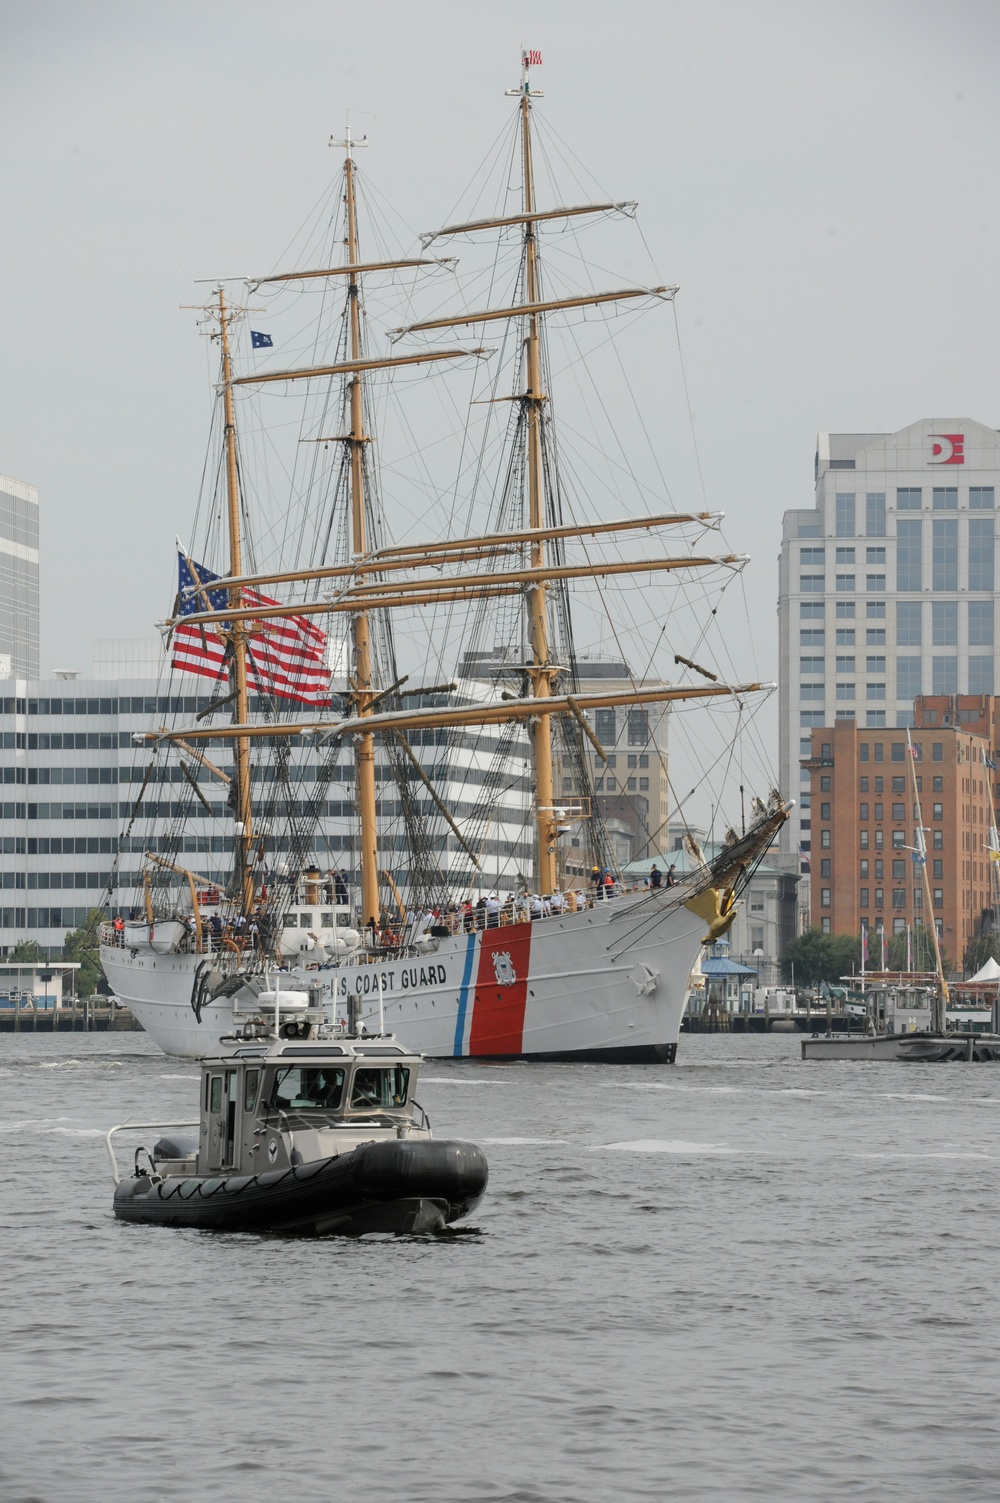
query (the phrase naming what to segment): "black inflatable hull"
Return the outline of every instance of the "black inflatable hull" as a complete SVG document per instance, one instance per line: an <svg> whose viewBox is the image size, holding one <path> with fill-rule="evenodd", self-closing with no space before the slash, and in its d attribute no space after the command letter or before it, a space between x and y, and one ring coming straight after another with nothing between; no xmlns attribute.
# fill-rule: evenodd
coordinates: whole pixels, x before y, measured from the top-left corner
<svg viewBox="0 0 1000 1503"><path fill-rule="evenodd" d="M348 1154L251 1176L176 1177L154 1182L147 1177L123 1179L115 1189L114 1206L115 1217L130 1222L231 1232L278 1233L303 1236L360 1235L369 1232L416 1233L436 1231L470 1213L481 1200L489 1177L484 1153L469 1142L391 1140L364 1144Z"/></svg>

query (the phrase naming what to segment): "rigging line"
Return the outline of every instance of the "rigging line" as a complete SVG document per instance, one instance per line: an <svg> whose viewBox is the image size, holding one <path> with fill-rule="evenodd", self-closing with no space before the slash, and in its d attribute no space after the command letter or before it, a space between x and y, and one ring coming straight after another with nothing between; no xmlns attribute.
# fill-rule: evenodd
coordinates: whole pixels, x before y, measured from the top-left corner
<svg viewBox="0 0 1000 1503"><path fill-rule="evenodd" d="M298 438L302 440L307 422L307 413L319 425L325 424L336 404L343 413L346 399L344 392L345 382L336 382L330 377L319 393L307 394L307 400L302 404ZM338 353L346 349L348 306L346 297L340 315L337 340L334 346ZM299 537L295 555L297 562L301 562L304 532L309 507L303 496L302 519L299 529ZM319 445L312 445L309 467L315 477L317 462L321 460ZM297 445L289 482L290 488L294 488L300 451ZM317 321L311 355L315 357L319 348L321 322ZM289 507L281 551L284 556L288 533L288 522L291 518L291 507ZM324 288L323 298L325 303L328 293ZM332 302L332 291L329 296ZM324 311L321 307L321 318Z"/></svg>
<svg viewBox="0 0 1000 1503"><path fill-rule="evenodd" d="M744 580L743 597L748 635L750 642L753 663L756 666L758 658L756 643L754 636L753 627L748 601L746 595L745 582Z"/></svg>
<svg viewBox="0 0 1000 1503"><path fill-rule="evenodd" d="M340 175L338 174L324 188L293 234L275 262L271 265L269 274L276 273L278 266L290 256L292 247L303 232L306 224L317 220L325 206L331 202L339 187ZM335 218L338 210L334 208L327 223Z"/></svg>
<svg viewBox="0 0 1000 1503"><path fill-rule="evenodd" d="M727 672L735 677L739 677L739 673L726 632L723 628L718 613L728 583L720 593L716 605L706 623L705 628L692 650L697 651L701 644L707 637L709 631L714 627L719 634L720 642L718 653L718 661L727 665ZM744 618L749 631L749 616L744 583L743 592ZM706 590L706 581L694 581L694 588ZM742 580L742 569L739 573Z"/></svg>
<svg viewBox="0 0 1000 1503"><path fill-rule="evenodd" d="M655 655L660 645L660 639L664 637L671 623L669 620L664 622L659 633L650 650L642 677L649 676ZM696 640L693 646L686 644L689 655L694 655L698 650L709 628L706 624L701 634ZM719 594L720 600L722 595L732 582L734 575L730 574L728 578L723 581Z"/></svg>
<svg viewBox="0 0 1000 1503"><path fill-rule="evenodd" d="M669 495L669 486L662 468L658 452L654 446L641 409L637 400L622 357L618 341L612 339L611 344L621 374L633 404L633 408L665 492ZM702 495L706 493L702 482Z"/></svg>
<svg viewBox="0 0 1000 1503"><path fill-rule="evenodd" d="M319 314L314 323L314 335L308 357L310 363L317 364L321 333L325 326L328 306L333 302L333 290L328 284L334 280L324 278L320 298ZM319 397L318 408L320 425L326 421L333 402L333 382L329 381ZM340 202L330 221L329 242L329 264L333 264L333 259L342 217ZM298 438L303 438L311 403L307 401L301 405ZM315 478L317 466L321 459L318 444L314 448L306 469ZM290 484L294 486L299 458L299 452L296 448ZM337 187L342 201L344 173L342 169L337 180ZM297 556L300 559L305 522L303 517L303 529L300 534ZM343 313L341 319L341 336L343 332Z"/></svg>
<svg viewBox="0 0 1000 1503"><path fill-rule="evenodd" d="M675 299L671 299L678 356L690 431L703 503L708 510L708 500L694 420L680 334L679 323Z"/></svg>
<svg viewBox="0 0 1000 1503"><path fill-rule="evenodd" d="M741 571L741 581L745 623L751 643L751 651L754 663L756 664L757 658L749 616L749 611L746 596L745 580L743 580ZM762 739L757 747L758 754L762 757L762 766L769 769L772 778L774 774L773 758L767 752ZM723 643L728 647L725 635L716 616L715 620L722 636ZM735 673L735 663L730 659L732 668ZM758 733L755 727L752 732L755 737Z"/></svg>
<svg viewBox="0 0 1000 1503"><path fill-rule="evenodd" d="M614 942L619 955L642 940L658 923L661 911L658 906L647 899L637 907L632 916L637 920L631 927L622 931ZM763 859L763 852L753 863L751 868L742 877L738 875L733 884L733 896L741 895L746 889L753 873ZM712 863L720 853L706 861L700 869L707 874L711 869Z"/></svg>
<svg viewBox="0 0 1000 1503"><path fill-rule="evenodd" d="M445 224L449 224L456 220L461 205L477 178L483 176L485 180L482 188L472 201L473 210L480 201L490 182L495 180L496 169L488 165L494 157L499 158L504 140L510 135L512 143L510 153L511 157L516 160L519 141L519 116L516 111L513 116L505 119L500 129L487 148L479 164L473 171L451 208L441 221Z"/></svg>
<svg viewBox="0 0 1000 1503"><path fill-rule="evenodd" d="M198 488L195 514L192 525L192 536L196 536L200 511L205 491L209 465L212 453L213 444L217 443L218 423L218 418L220 410L219 399L212 401L210 424L201 474Z"/></svg>
<svg viewBox="0 0 1000 1503"><path fill-rule="evenodd" d="M639 494L648 505L651 500L653 504L673 503L669 487L665 493L657 490L636 475L595 442L591 436L583 432L561 416L559 425L561 432L567 434L593 450L604 460L610 470L617 471L631 480ZM583 465L602 485L607 484L610 490L610 484L600 476L592 461L586 458L582 452L576 452L577 462ZM615 494L622 495L619 490Z"/></svg>
<svg viewBox="0 0 1000 1503"><path fill-rule="evenodd" d="M486 369L484 383L487 391L494 395L498 387L503 359L503 352L508 343L510 330L505 328L500 350L500 359L493 370ZM492 297L498 278L500 266L500 242L499 236L495 242L486 285L487 306L491 305ZM459 454L459 463L454 482L451 519L455 517L458 505L458 488L462 471L462 462L465 451L465 443L471 421L471 406L467 404L463 442ZM473 368L471 383L474 392L479 370ZM466 527L471 523L471 504L466 513ZM474 495L477 488L475 480L471 491ZM484 429L484 443L488 428L488 422Z"/></svg>
<svg viewBox="0 0 1000 1503"><path fill-rule="evenodd" d="M364 181L364 191L377 205L379 210L386 220L387 228L392 217L396 218L410 236L410 241L404 253L416 246L419 240L419 234L396 205L378 186L376 182L366 175ZM393 236L398 244L399 236Z"/></svg>
<svg viewBox="0 0 1000 1503"><path fill-rule="evenodd" d="M290 469L279 450L269 427L261 420L252 430L263 452L271 454L291 494L295 492L294 470ZM278 518L271 520L262 531L257 544L261 545L267 540L272 548L277 546L279 557L283 552L288 539L290 515L289 508L282 508ZM267 476L267 461L259 456L258 465ZM279 525L282 529L279 543L278 538ZM259 400L256 394L249 400L254 401Z"/></svg>
<svg viewBox="0 0 1000 1503"><path fill-rule="evenodd" d="M591 168L579 158L567 141L561 136L547 116L541 116L539 122L538 132L544 144L545 138L550 138L559 149L559 154L568 172L581 189L581 193L586 194L592 186L597 188L599 196L609 201L614 199L614 195L594 174ZM571 161L576 163L585 176L578 176L571 165Z"/></svg>
<svg viewBox="0 0 1000 1503"><path fill-rule="evenodd" d="M711 752L709 746L704 740L690 734L692 727L691 721L682 717L675 727L675 733L683 738L683 744L687 753L700 767ZM678 810L688 803L691 797L708 783L726 753L724 748L700 773L696 786L692 788L678 806ZM755 719L761 712L769 696L765 694L748 707L750 719ZM718 795L720 804L724 793L724 782L718 786Z"/></svg>
<svg viewBox="0 0 1000 1503"><path fill-rule="evenodd" d="M475 454L464 517L464 526L467 533L472 528L473 516L478 501L487 463L487 451L492 447L490 433L491 411L483 426L482 437ZM467 404L465 427L452 494L449 521L453 523L456 515L460 515L459 486L464 469L463 457L466 450L472 417L471 404ZM513 342L511 328L505 328L501 342L501 358L486 376L486 390L495 398L505 368L504 353L508 345ZM457 611L457 606L449 605L445 610L446 633L449 638ZM498 269L499 256L495 250L490 277L490 292L495 285ZM508 414L506 429L510 432L514 414ZM473 391L478 373L474 371L472 377ZM441 649L443 654L446 637L442 634ZM439 666L443 668L443 656L439 656ZM436 620L438 608L434 608Z"/></svg>
<svg viewBox="0 0 1000 1503"><path fill-rule="evenodd" d="M628 670L627 676L634 689L638 687L634 674L628 667L629 659L626 654L613 618L604 598L606 593L602 585L598 583L598 593L604 605L606 615L613 639L617 647L622 661ZM662 770L669 783L669 775L664 752L657 746L656 753Z"/></svg>
<svg viewBox="0 0 1000 1503"><path fill-rule="evenodd" d="M621 438L608 410L602 393L593 378L577 342L576 330L570 325L565 332L578 350L579 360L573 365L582 364L584 375L590 378L590 389L596 398L598 409L603 414L605 430L615 435L623 469L638 491L639 482L630 463ZM577 386L582 399L586 402L581 383ZM667 501L671 500L670 489L666 487L665 493Z"/></svg>
<svg viewBox="0 0 1000 1503"><path fill-rule="evenodd" d="M744 711L744 705L742 701L737 701L738 711L736 728L728 748L728 754L725 767L722 776L722 784L723 788L729 782L733 762L736 752L736 748L740 735L741 724Z"/></svg>

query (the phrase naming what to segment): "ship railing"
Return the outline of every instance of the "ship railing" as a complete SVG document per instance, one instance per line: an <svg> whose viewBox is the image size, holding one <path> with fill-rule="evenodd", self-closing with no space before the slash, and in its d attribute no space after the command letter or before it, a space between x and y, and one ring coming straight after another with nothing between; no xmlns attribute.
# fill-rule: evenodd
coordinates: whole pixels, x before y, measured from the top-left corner
<svg viewBox="0 0 1000 1503"><path fill-rule="evenodd" d="M638 883L629 884L617 881L595 889L568 889L558 894L542 897L521 896L505 901L495 908L475 906L470 908L450 907L427 922L426 916L402 923L390 920L374 931L370 925L365 929L367 946L346 957L353 964L381 963L387 956L427 954L419 942L424 939L441 939L503 928L528 922L540 922L590 910L617 897L649 892L648 888Z"/></svg>
<svg viewBox="0 0 1000 1503"><path fill-rule="evenodd" d="M244 929L225 923L216 932L207 922L203 926L200 950L194 929L187 930L178 943L174 953L197 953L205 955L230 955L238 958L255 955L265 956L272 953L269 941L259 930ZM136 948L124 926L116 930L114 923L103 923L99 929L99 943L104 947L127 949Z"/></svg>
<svg viewBox="0 0 1000 1503"><path fill-rule="evenodd" d="M200 1121L181 1121L135 1122L128 1121L114 1126L105 1134L105 1144L111 1164L113 1179L116 1186L120 1183L121 1178L112 1140L116 1134L126 1131L135 1132L174 1130L181 1128L200 1128Z"/></svg>

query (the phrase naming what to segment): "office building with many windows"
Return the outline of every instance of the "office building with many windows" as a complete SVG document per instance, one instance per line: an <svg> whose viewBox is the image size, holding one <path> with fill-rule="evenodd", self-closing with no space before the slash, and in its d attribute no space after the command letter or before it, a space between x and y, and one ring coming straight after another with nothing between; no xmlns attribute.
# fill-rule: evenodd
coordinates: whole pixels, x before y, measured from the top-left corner
<svg viewBox="0 0 1000 1503"><path fill-rule="evenodd" d="M36 678L39 671L39 505L37 487L0 474L0 678Z"/></svg>
<svg viewBox="0 0 1000 1503"><path fill-rule="evenodd" d="M155 644L98 642L94 676L84 680L69 672L46 680L10 680L0 685L0 953L27 938L52 955L61 952L66 933L83 923L91 909L107 901L112 911L141 912L143 858L148 851L178 860L214 885L225 886L233 867L233 822L223 789L204 766L195 770L166 755L153 762L141 734L156 726L204 713L217 697L201 678L166 671ZM468 851L450 830L430 825L430 852L439 872L475 888L513 890L533 857L528 739L520 730L506 739L432 730L415 732L411 742L441 802L464 829L475 827L478 868L471 873ZM325 867L345 868L355 884L358 858L354 753L347 745L328 778L320 771L311 738L299 737L287 753L288 820L318 819L312 855ZM397 771L382 754L376 763L380 809L390 827L380 838L380 856L402 890L410 879L411 851L401 824ZM287 821L272 819L266 841L268 861L281 862L291 848ZM275 779L275 764L263 753L254 758L255 800L264 806ZM410 802L433 823L436 814L414 771ZM467 685L461 697L435 696L434 703L468 703L478 689ZM100 674L131 663L135 678L108 678ZM252 695L251 716L268 713ZM113 891L108 884L118 852L120 858ZM216 753L228 768L230 752ZM200 790L192 803L192 778Z"/></svg>
<svg viewBox="0 0 1000 1503"><path fill-rule="evenodd" d="M814 506L784 514L779 591L780 685L780 772L782 789L798 803L784 833L784 848L816 861L809 762L813 729L850 721L860 732L902 728L912 723L917 695L994 694L997 599L995 593L995 517L1000 474L1000 433L968 418L938 418L919 421L895 433L820 433L817 444Z"/></svg>

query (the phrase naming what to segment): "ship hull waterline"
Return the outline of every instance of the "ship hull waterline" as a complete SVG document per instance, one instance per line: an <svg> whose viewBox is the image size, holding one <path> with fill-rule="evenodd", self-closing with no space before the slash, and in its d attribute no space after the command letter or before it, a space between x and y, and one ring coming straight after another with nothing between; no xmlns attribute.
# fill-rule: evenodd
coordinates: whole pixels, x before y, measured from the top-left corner
<svg viewBox="0 0 1000 1503"><path fill-rule="evenodd" d="M329 1020L346 1024L349 1001L356 999L360 1023L369 1034L392 1030L427 1057L493 1060L673 1062L691 972L705 937L705 920L670 893L613 898L582 911L439 939L434 952L281 972L281 985L320 984ZM196 970L206 957L189 952L163 956L107 945L100 952L109 983L156 1043L168 1054L197 1058L239 1047L232 1036L246 1007L226 998L206 1003L197 1018L192 1003Z"/></svg>

